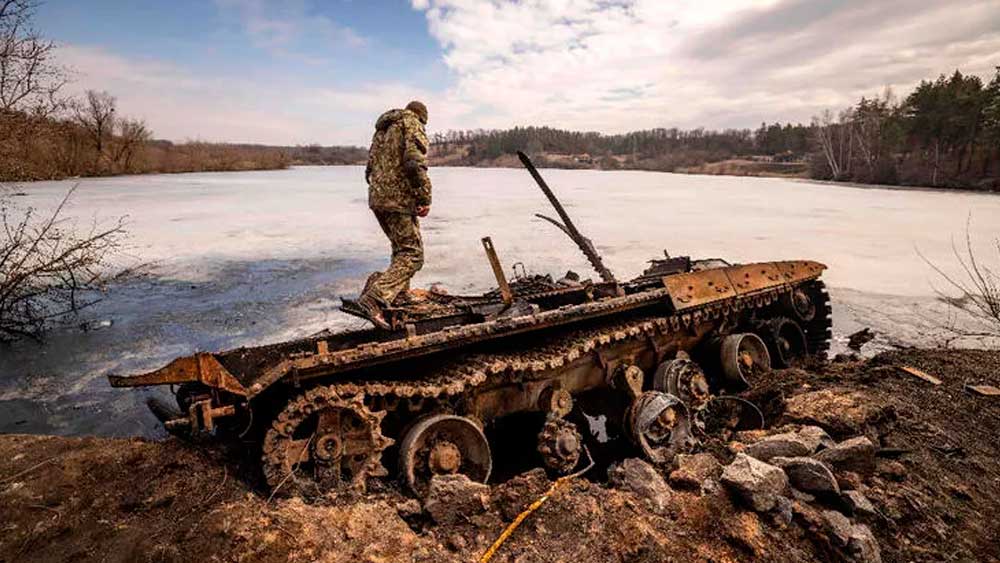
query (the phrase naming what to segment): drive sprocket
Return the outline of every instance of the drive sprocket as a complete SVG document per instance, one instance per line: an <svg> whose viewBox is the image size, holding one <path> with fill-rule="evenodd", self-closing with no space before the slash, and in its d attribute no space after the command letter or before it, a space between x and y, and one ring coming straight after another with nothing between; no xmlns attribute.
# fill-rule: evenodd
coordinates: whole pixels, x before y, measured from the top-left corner
<svg viewBox="0 0 1000 563"><path fill-rule="evenodd" d="M395 442L381 433L380 425L386 411L374 412L364 405L364 395L342 396L332 387L316 387L293 399L275 420L265 437L263 448L263 466L265 477L273 492L284 495L316 496L329 491L364 489L367 478L384 476L388 473L381 462L382 452Z"/></svg>
<svg viewBox="0 0 1000 563"><path fill-rule="evenodd" d="M569 473L579 462L583 444L582 438L575 425L564 419L551 417L547 420L537 438L538 442L537 449L542 457L544 465L558 474L563 475Z"/></svg>

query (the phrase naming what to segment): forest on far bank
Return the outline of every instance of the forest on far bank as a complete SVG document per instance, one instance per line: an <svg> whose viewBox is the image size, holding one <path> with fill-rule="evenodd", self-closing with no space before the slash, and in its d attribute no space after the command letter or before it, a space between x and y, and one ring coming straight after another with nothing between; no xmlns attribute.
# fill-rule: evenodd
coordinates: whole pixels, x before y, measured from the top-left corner
<svg viewBox="0 0 1000 563"><path fill-rule="evenodd" d="M612 135L562 130L548 127L517 127L506 130L449 131L432 135L432 162L457 166L501 166L517 164L509 156L520 150L532 155L540 166L571 168L624 169L664 171L703 171L706 164L745 160L757 167L719 168L740 173L762 171L780 174L782 169L816 179L865 183L894 184L1000 190L1000 68L990 80L959 72L924 81L901 99L888 89L879 97L863 99L839 112L825 111L809 124L762 124L758 129L690 130L659 128Z"/></svg>

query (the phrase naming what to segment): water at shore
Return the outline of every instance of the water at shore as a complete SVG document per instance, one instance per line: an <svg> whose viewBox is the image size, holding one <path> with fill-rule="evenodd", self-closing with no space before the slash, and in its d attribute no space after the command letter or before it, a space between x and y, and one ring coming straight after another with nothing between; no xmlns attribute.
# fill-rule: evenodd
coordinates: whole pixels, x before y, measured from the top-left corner
<svg viewBox="0 0 1000 563"><path fill-rule="evenodd" d="M285 171L145 176L82 180L67 213L83 220L129 215L133 259L154 263L150 276L116 289L86 314L88 320L113 321L110 327L85 332L76 327L55 331L45 345L26 342L0 348L0 432L49 432L61 434L156 435L156 424L141 403L152 391L133 392L109 390L103 375L153 369L181 354L255 344L361 325L337 310L338 295L356 292L368 272L384 267L388 247L367 207L361 167L303 167ZM867 325L884 334L876 344L937 344L945 307L934 298L934 275L918 254L949 268L954 267L951 238L964 242L966 220L971 215L971 234L981 252L986 255L1000 220L1000 198L982 194L892 190L823 185L804 181L626 172L548 170L543 173L584 232L594 240L610 268L621 278L632 277L663 252L746 261L811 258L831 266L824 278L833 289L837 350L843 350L845 334ZM588 265L566 236L532 214L552 212L526 172L515 169L432 169L436 192L432 215L422 223L428 257L414 285L442 282L454 292L480 291L494 284L479 239L490 234L505 266L520 260L530 272L563 274L568 268L589 276ZM23 186L19 203L47 209L56 203L73 182L45 182Z"/></svg>

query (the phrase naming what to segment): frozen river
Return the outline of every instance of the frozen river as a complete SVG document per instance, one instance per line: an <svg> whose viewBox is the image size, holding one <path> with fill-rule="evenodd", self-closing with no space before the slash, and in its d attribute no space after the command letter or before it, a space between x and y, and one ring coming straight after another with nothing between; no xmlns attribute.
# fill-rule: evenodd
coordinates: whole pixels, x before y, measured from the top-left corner
<svg viewBox="0 0 1000 563"><path fill-rule="evenodd" d="M132 259L153 263L150 277L115 289L85 316L90 322L111 321L110 327L85 332L76 327L56 331L43 346L29 341L0 348L0 432L48 432L61 434L154 435L157 425L142 405L147 393L109 390L104 375L153 369L182 354L270 342L363 324L337 311L338 295L356 293L367 274L387 263L388 245L367 208L363 169L356 167L303 167L285 171L168 175L81 180L67 213L84 221L128 215ZM872 350L892 344L936 344L945 307L934 299L934 275L918 253L943 266L952 267L951 239L964 241L966 220L971 216L971 236L986 254L1000 224L1000 197L976 194L847 187L778 179L695 176L654 173L545 170L543 174L619 279L639 274L648 260L668 252L740 262L806 258L824 262L831 268L824 276L834 297L836 350L843 350L844 335L869 325L881 334ZM529 272L561 274L570 269L589 276L588 264L565 235L532 214L552 212L543 196L524 170L441 168L430 171L435 188L432 214L422 222L427 261L414 286L441 282L453 292L481 291L494 284L479 240L490 234L505 265L523 261ZM44 182L22 186L18 204L49 209L73 183Z"/></svg>

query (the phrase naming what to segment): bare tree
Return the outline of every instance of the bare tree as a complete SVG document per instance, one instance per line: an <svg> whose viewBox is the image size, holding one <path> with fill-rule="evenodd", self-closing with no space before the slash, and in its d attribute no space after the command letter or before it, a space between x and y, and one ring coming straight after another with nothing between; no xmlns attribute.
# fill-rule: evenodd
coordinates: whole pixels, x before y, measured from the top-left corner
<svg viewBox="0 0 1000 563"><path fill-rule="evenodd" d="M95 161L95 168L99 168L100 161L104 155L104 150L108 142L112 137L115 129L116 119L115 115L116 107L116 98L105 91L87 90L84 100L73 103L73 109L76 122L86 131L96 152Z"/></svg>
<svg viewBox="0 0 1000 563"><path fill-rule="evenodd" d="M944 327L960 337L983 338L1000 338L1000 237L993 240L993 245L997 252L997 264L991 266L981 261L974 251L969 223L967 223L964 249L960 249L953 241L952 246L953 253L962 273L958 276L949 274L921 254L921 258L934 270L951 290L958 292L958 296L950 295L938 289L939 298L957 310L968 314L976 325L968 328L958 326L951 319Z"/></svg>
<svg viewBox="0 0 1000 563"><path fill-rule="evenodd" d="M37 0L0 0L0 111L24 111L42 115L47 115L61 108L63 103L58 97L59 92L68 80L68 72L54 61L55 44L39 35L30 25L38 4Z"/></svg>
<svg viewBox="0 0 1000 563"><path fill-rule="evenodd" d="M0 192L0 303L0 341L26 337L38 339L50 324L74 315L82 309L99 301L101 292L109 282L123 277L132 271L112 267L112 259L122 249L125 233L124 217L104 226L95 223L82 232L77 231L72 222L63 217L64 208L74 191L73 187L50 215L39 216L35 209L16 206L7 192Z"/></svg>
<svg viewBox="0 0 1000 563"><path fill-rule="evenodd" d="M833 113L829 110L825 110L820 117L814 117L812 123L817 143L828 166L833 179L837 180L849 175L853 158L853 137L851 133L851 125L853 118L853 113L851 109L847 109L839 114L837 122L834 120Z"/></svg>
<svg viewBox="0 0 1000 563"><path fill-rule="evenodd" d="M112 156L113 161L121 172L132 172L133 161L136 155L153 136L143 120L126 118L118 121L117 126L117 134L114 138Z"/></svg>

